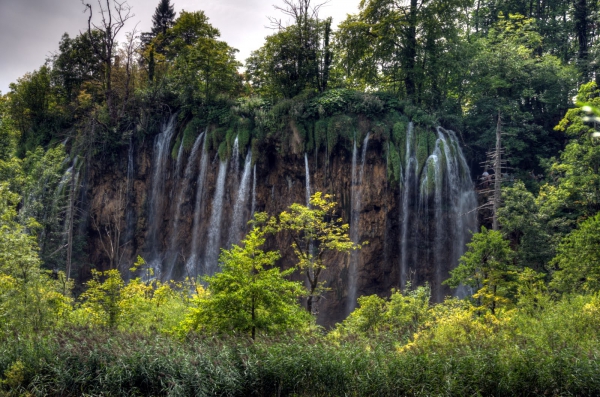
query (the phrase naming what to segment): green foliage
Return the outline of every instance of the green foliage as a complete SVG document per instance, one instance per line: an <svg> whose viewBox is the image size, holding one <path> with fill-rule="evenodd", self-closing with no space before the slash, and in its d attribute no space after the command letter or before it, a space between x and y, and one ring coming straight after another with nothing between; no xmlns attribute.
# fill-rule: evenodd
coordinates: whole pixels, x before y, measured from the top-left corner
<svg viewBox="0 0 600 397"><path fill-rule="evenodd" d="M39 146L46 147L62 126L62 115L57 103L57 98L54 94L51 79L51 69L47 66L43 66L39 70L25 75L10 85L11 90L8 95L10 115L20 133L20 139L17 153L18 157L24 157L27 151L33 151Z"/></svg>
<svg viewBox="0 0 600 397"><path fill-rule="evenodd" d="M373 343L367 338L334 339L317 335L267 338L250 343L244 338L189 338L182 342L165 336L73 329L32 340L16 336L0 344L1 391L14 394L26 392L53 395L76 389L95 395L162 395L167 390L170 395L349 395L372 396L421 395L597 395L600 391L599 363L596 357L599 352L600 300L597 296L568 296L540 310L534 317L517 309L501 316L483 315L467 302L452 299L430 308L419 330L409 343L397 342L397 333L381 334ZM403 308L422 307L419 302L414 306L401 304Z"/></svg>
<svg viewBox="0 0 600 397"><path fill-rule="evenodd" d="M394 335L404 342L409 341L413 336L430 318L430 304L431 292L428 285L404 292L393 290L389 299L383 299L375 295L358 297L359 308L353 311L348 318L338 325L329 336L334 339L356 336L367 339L375 339L379 336L385 335L387 337Z"/></svg>
<svg viewBox="0 0 600 397"><path fill-rule="evenodd" d="M516 181L512 187L507 186L502 188L502 199L503 205L498 212L498 219L503 231L516 246L516 260L523 267L527 266L539 271L543 270L554 254L554 245L547 227L548 220L541 212L534 195L526 189L523 181Z"/></svg>
<svg viewBox="0 0 600 397"><path fill-rule="evenodd" d="M328 85L332 54L329 45L331 30L331 18L320 20L316 19L308 2L306 7L297 7L295 11L289 11L288 15L292 15L295 19L292 25L285 27L280 27L277 33L266 37L264 46L252 53L246 61L246 79L254 91L267 98L293 98L304 91L319 92L325 91Z"/></svg>
<svg viewBox="0 0 600 397"><path fill-rule="evenodd" d="M553 274L552 287L561 292L596 292L600 290L600 253L597 246L600 242L600 213L581 223L578 228L566 236L557 247L557 255L551 262L558 268Z"/></svg>
<svg viewBox="0 0 600 397"><path fill-rule="evenodd" d="M465 118L468 139L482 149L481 153L494 145L497 120L499 114L502 120L502 130L505 135L502 144L506 152L506 158L512 167L528 170L539 168L537 158L548 157L559 149L560 137L551 134L552 129L569 105L570 91L577 74L573 67L562 63L556 56L539 51L542 39L535 29L535 22L517 14L501 18L497 24L489 30L488 34L477 39L473 44L474 56L470 67L473 72L467 86L468 104Z"/></svg>
<svg viewBox="0 0 600 397"><path fill-rule="evenodd" d="M131 332L143 332L158 331L164 333L171 333L184 318L191 304L192 297L187 291L192 287L187 279L185 283L174 284L155 281L144 282L140 278L136 278L126 283L118 270L113 269L103 272L92 270L92 279L86 283L86 290L80 295L78 305L70 314L70 320L73 324L84 327L116 329ZM132 271L144 265L143 259L139 257ZM198 294L203 290L199 287Z"/></svg>
<svg viewBox="0 0 600 397"><path fill-rule="evenodd" d="M353 243L348 236L349 224L342 224L342 219L335 215L336 203L332 201L332 196L318 192L311 196L309 207L295 203L290 206L288 210L280 213L278 219L270 221L271 227L278 231L289 233L293 241L292 248L298 261L297 267L307 275L308 284L307 311L312 314L316 309L322 294L326 289L324 285L325 281L321 280L321 273L326 269L325 254L329 252L347 253L352 250L360 249L362 245Z"/></svg>
<svg viewBox="0 0 600 397"><path fill-rule="evenodd" d="M600 148L592 136L595 126L585 123L583 109L578 108L569 110L555 129L566 133L570 140L561 154L560 159L552 164L550 171L552 180L541 188L538 200L542 213L551 218L552 231L564 235L575 226L578 219L592 216L600 210ZM581 87L577 98L579 102L587 103L595 107L600 105L600 95L596 84L592 82Z"/></svg>
<svg viewBox="0 0 600 397"><path fill-rule="evenodd" d="M483 225L480 233L474 234L471 242L467 244L468 250L460 259L459 264L456 268L450 271L451 277L443 283L455 288L465 285L477 290L473 296L479 304L491 310L492 314L500 306L510 306L515 300L517 289L517 270L512 261L514 254L509 245L508 241L504 239L502 233L492 230L487 230Z"/></svg>
<svg viewBox="0 0 600 397"><path fill-rule="evenodd" d="M286 331L307 328L311 321L308 313L301 308L298 301L304 290L300 282L286 280L297 269L291 268L282 272L275 264L280 257L277 251L265 251L261 249L265 242L267 234L271 232L270 226L264 226L268 216L263 213L255 214L253 227L242 241L242 246L233 245L231 249L222 251L219 260L222 271L203 280L207 283L207 292L196 297L195 304L180 327L181 331L186 332L194 330L209 334L214 333L245 333L254 339L257 334L278 334Z"/></svg>
<svg viewBox="0 0 600 397"><path fill-rule="evenodd" d="M182 143L184 146L185 150L189 151L192 147L205 125L199 118L195 117L186 125L183 134Z"/></svg>
<svg viewBox="0 0 600 397"><path fill-rule="evenodd" d="M67 295L70 291L71 283L67 282L63 273L57 274L57 280L50 278L49 274L41 269L41 262L38 255L38 248L36 238L26 233L24 226L17 222L16 204L19 200L18 195L9 191L6 183L1 183L0 188L0 319L0 338L12 333L27 335L55 327L64 321L66 315L70 309L70 300ZM28 219L27 224L28 228L37 229L35 219Z"/></svg>

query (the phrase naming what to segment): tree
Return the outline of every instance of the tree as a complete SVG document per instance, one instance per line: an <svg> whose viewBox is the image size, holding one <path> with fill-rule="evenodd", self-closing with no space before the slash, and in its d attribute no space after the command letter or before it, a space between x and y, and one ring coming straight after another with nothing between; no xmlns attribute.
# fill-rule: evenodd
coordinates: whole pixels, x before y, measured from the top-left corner
<svg viewBox="0 0 600 397"><path fill-rule="evenodd" d="M51 57L52 65L52 80L58 92L57 94L63 101L67 105L76 99L84 83L94 81L101 81L102 69L102 64L100 59L94 52L93 45L90 41L90 36L86 33L72 38L66 33L62 36L59 46L59 51ZM99 44L102 36L99 31L93 31L92 38Z"/></svg>
<svg viewBox="0 0 600 397"><path fill-rule="evenodd" d="M547 272L547 265L554 254L554 245L551 240L548 224L548 217L542 213L534 195L525 188L525 184L521 181L517 181L511 186L505 186L502 190L502 201L503 205L498 212L498 217L503 231L511 242L516 252L516 259L518 264L523 267L530 267L537 271Z"/></svg>
<svg viewBox="0 0 600 397"><path fill-rule="evenodd" d="M473 296L483 306L487 307L494 314L496 309L501 305L507 305L514 301L517 293L517 269L513 264L513 253L507 240L503 238L502 233L494 230L488 230L482 226L480 233L474 234L471 242L467 244L468 250L460 259L458 267L450 271L451 277L443 283L457 289L461 284L473 288L476 292Z"/></svg>
<svg viewBox="0 0 600 397"><path fill-rule="evenodd" d="M405 292L392 290L391 296L387 299L381 298L376 295L358 297L359 308L355 309L344 321L336 326L333 336L360 336L371 340L377 335L391 333L396 337L400 337L404 341L409 340L431 317L429 311L430 307L431 291L430 286L421 286L414 289L407 288Z"/></svg>
<svg viewBox="0 0 600 397"><path fill-rule="evenodd" d="M465 21L467 8L472 1L468 0L444 1L440 0L428 1L413 0L407 1L375 0L365 0L360 3L360 11L358 15L349 17L341 24L336 37L336 49L340 51L339 66L343 72L345 80L352 85L359 81L358 85L377 86L399 93L415 102L420 102L428 90L427 100L436 102L444 99L444 87L439 84L450 84L459 89L458 76L454 73L461 62L461 48L462 36L459 28ZM452 62L452 66L447 65L448 60Z"/></svg>
<svg viewBox="0 0 600 397"><path fill-rule="evenodd" d="M97 326L112 329L120 328L130 332L137 331L158 331L166 333L172 332L183 319L190 303L189 292L192 286L188 283L164 284L150 277L150 281L146 281L136 278L126 283L123 279L119 270L114 269L103 272L92 270L92 279L87 282L85 291L80 295L78 304L71 314L72 321L76 324L86 326ZM135 271L146 264L140 256L130 270Z"/></svg>
<svg viewBox="0 0 600 397"><path fill-rule="evenodd" d="M45 65L31 73L26 74L10 85L11 91L7 94L9 99L8 107L11 118L20 133L20 137L17 154L20 158L24 157L27 151L33 151L39 146L47 147L53 137L56 137L63 126L63 116L61 110L57 105L55 89L52 83L52 73L49 66Z"/></svg>
<svg viewBox="0 0 600 397"><path fill-rule="evenodd" d="M576 76L576 72L573 67L563 64L559 58L549 54L539 54L538 50L542 42L542 38L535 30L534 21L519 14L501 18L499 22L490 29L487 36L478 38L473 43L474 55L470 64L470 71L465 81L466 89L464 107L467 138L483 152L494 145L498 117L500 113L502 120L502 146L505 151L504 158L510 166L522 170L530 170L539 169L538 157L548 157L560 148L560 137L550 132L569 105L571 88Z"/></svg>
<svg viewBox="0 0 600 397"><path fill-rule="evenodd" d="M554 289L560 292L577 292L582 291L588 293L593 293L600 290L600 212L593 217L581 223L578 228L574 230L561 241L557 249L557 256L553 259L551 263L556 266L550 286Z"/></svg>
<svg viewBox="0 0 600 397"><path fill-rule="evenodd" d="M272 333L305 327L310 322L306 313L297 302L303 291L300 282L285 280L295 271L295 267L282 272L275 264L280 257L279 251L264 252L261 248L265 244L266 235L272 231L270 226L265 224L268 215L259 212L255 217L253 227L243 240L240 246L234 244L230 250L222 250L219 261L223 271L204 279L207 284L207 293L197 297L197 307L191 310L183 325L184 330L202 330L223 333L248 333L254 340L257 332Z"/></svg>
<svg viewBox="0 0 600 397"><path fill-rule="evenodd" d="M101 22L98 24L92 22L93 16L93 7L88 3L84 3L89 14L88 21L88 35L95 54L99 57L102 63L104 75L103 82L105 94L105 98L110 117L111 123L115 123L117 118L117 108L114 102L112 86L112 74L113 58L115 54L116 38L128 20L135 16L131 12L131 8L126 1L120 2L112 0L112 6L110 0L106 0L106 6L102 6L102 0L98 0L98 5ZM94 30L99 30L101 39L98 43L94 38Z"/></svg>
<svg viewBox="0 0 600 397"><path fill-rule="evenodd" d="M26 335L48 329L64 320L65 315L70 309L70 301L68 294L72 285L65 280L64 273L56 273L56 280L50 277L48 273L41 268L41 262L38 255L38 245L35 237L27 233L25 227L16 221L17 214L16 207L20 199L18 195L10 191L7 183L3 181L0 185L0 319L0 336L4 336L8 333L15 333L21 335ZM27 220L27 228L32 229L37 229L36 220L31 218Z"/></svg>
<svg viewBox="0 0 600 397"><path fill-rule="evenodd" d="M287 233L291 236L294 253L298 261L297 267L305 273L308 281L307 311L312 314L316 314L318 310L317 305L326 289L324 280L321 280L321 274L326 268L326 254L336 252L345 254L352 250L360 249L362 245L353 243L348 236L349 224L342 224L342 219L335 216L335 210L336 204L330 195L317 192L310 198L310 207L295 203L290 206L288 211L284 211L279 215L278 222L273 225L276 230Z"/></svg>
<svg viewBox="0 0 600 397"><path fill-rule="evenodd" d="M319 10L325 3L311 5L311 0L283 0L284 7L275 6L275 8L292 19L293 23L286 27L281 20L270 18L273 28L277 29L277 33L267 37L265 45L258 50L253 52L246 61L247 71L247 78L257 92L264 96L291 98L306 90L321 92L327 89L330 77L330 71L333 60L333 53L330 45L332 19L318 20Z"/></svg>
<svg viewBox="0 0 600 397"><path fill-rule="evenodd" d="M190 12L182 11L176 21L174 25L164 36L160 36L156 41L160 41L168 37L169 43L164 45L167 59L173 60L195 44L200 38L209 39L215 39L220 36L219 30L211 25L208 18L203 11Z"/></svg>
<svg viewBox="0 0 600 397"><path fill-rule="evenodd" d="M175 15L174 7L169 0L161 0L157 7L156 6L155 12L152 18L153 23L152 32L155 35L161 33L166 36L166 31L174 25Z"/></svg>
<svg viewBox="0 0 600 397"><path fill-rule="evenodd" d="M552 161L548 171L548 182L541 187L537 200L542 214L548 218L549 231L555 236L555 243L575 228L578 222L595 215L600 209L600 146L594 136L597 121L590 123L586 122L586 112L581 106L567 111L563 119L558 124L555 129L563 133L569 140L558 160ZM597 108L600 104L600 91L594 81L580 87L577 99L578 103Z"/></svg>

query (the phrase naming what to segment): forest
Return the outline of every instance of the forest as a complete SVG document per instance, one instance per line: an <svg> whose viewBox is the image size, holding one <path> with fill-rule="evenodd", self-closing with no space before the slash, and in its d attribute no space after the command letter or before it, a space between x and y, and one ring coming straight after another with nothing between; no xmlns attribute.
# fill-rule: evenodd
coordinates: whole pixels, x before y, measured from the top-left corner
<svg viewBox="0 0 600 397"><path fill-rule="evenodd" d="M157 0L150 33L136 30L128 1L100 0L85 5L86 30L74 37L64 33L55 51L38 69L23 74L0 98L0 395L338 396L521 395L600 395L600 1L585 0L361 0L359 9L337 25L320 15L326 1L280 0L274 5L270 35L243 61L201 10L175 12L173 0ZM356 188L364 180L383 186L377 193L398 199L393 214L385 208L384 231L357 221L368 209L360 206L377 194ZM392 270L366 277L359 255L371 247ZM352 173L347 196L335 189L337 173L352 161ZM245 193L244 206L225 206L230 225L217 210L218 197L235 201ZM255 187L285 161L290 163L273 186ZM300 199L288 205L280 193L299 185ZM224 176L235 163L235 185ZM323 321L323 313L338 311L335 321ZM213 200L198 194L210 184ZM191 226L203 221L205 236ZM363 174L381 165L379 175ZM468 216L478 227L467 231Z"/></svg>

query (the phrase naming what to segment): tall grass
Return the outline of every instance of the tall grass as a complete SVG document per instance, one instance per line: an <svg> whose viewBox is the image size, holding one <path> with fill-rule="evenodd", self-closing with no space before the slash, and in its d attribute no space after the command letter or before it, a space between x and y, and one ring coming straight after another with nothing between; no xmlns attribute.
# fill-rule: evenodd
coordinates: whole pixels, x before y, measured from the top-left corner
<svg viewBox="0 0 600 397"><path fill-rule="evenodd" d="M400 351L389 341L383 340L372 347L356 341L333 343L322 337L285 337L253 343L243 338L201 338L179 341L163 336L142 336L124 333L104 334L100 331L81 330L31 339L16 337L3 341L0 346L0 373L4 374L1 387L6 395L89 395L244 396L395 396L400 395L419 396L442 395L456 396L479 395L600 395L600 351L597 347L581 349L575 343L558 347L549 354L524 340L510 348L498 349L491 344L456 345L449 349L432 348Z"/></svg>

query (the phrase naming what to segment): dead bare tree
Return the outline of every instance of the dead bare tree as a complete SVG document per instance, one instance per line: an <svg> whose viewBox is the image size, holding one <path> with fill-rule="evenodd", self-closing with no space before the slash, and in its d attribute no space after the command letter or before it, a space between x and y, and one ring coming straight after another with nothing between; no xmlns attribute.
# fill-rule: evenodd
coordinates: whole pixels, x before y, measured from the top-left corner
<svg viewBox="0 0 600 397"><path fill-rule="evenodd" d="M318 19L320 9L331 0L327 0L319 3L315 3L310 0L283 0L283 6L273 5L276 10L292 18L295 23L300 26L304 25L311 19ZM285 29L286 25L282 20L274 17L268 17L270 24L270 28L280 30Z"/></svg>
<svg viewBox="0 0 600 397"><path fill-rule="evenodd" d="M478 207L477 210L492 210L492 215L491 217L493 230L499 230L498 214L501 204L501 187L503 179L503 170L506 171L508 167L506 161L502 159L504 152L501 142L502 132L502 115L499 110L497 118L496 133L496 140L495 149L488 152L486 161L482 163L485 171L485 176L482 181L483 189L478 190L479 194L485 197L487 200L484 204ZM488 170L493 170L493 174L488 176ZM491 186L491 182L493 178L493 186Z"/></svg>
<svg viewBox="0 0 600 397"><path fill-rule="evenodd" d="M134 17L126 0L119 2L116 0L105 0L106 4L104 7L102 0L97 0L100 17L100 22L97 24L92 21L94 9L90 3L86 3L82 0L82 3L86 8L84 12L89 12L88 21L88 33L94 52L101 60L104 66L104 81L105 97L112 124L117 120L117 113L112 88L112 65L117 36L123 28L128 20ZM94 37L92 31L97 29L101 34L101 39L99 43Z"/></svg>
<svg viewBox="0 0 600 397"><path fill-rule="evenodd" d="M127 40L124 48L125 60L125 65L126 77L124 87L124 96L121 111L121 115L123 115L129 102L130 95L131 89L131 79L133 71L132 69L134 64L134 56L137 51L140 47L140 43L136 40L136 36L139 32L137 29L137 23L132 32L127 34Z"/></svg>

